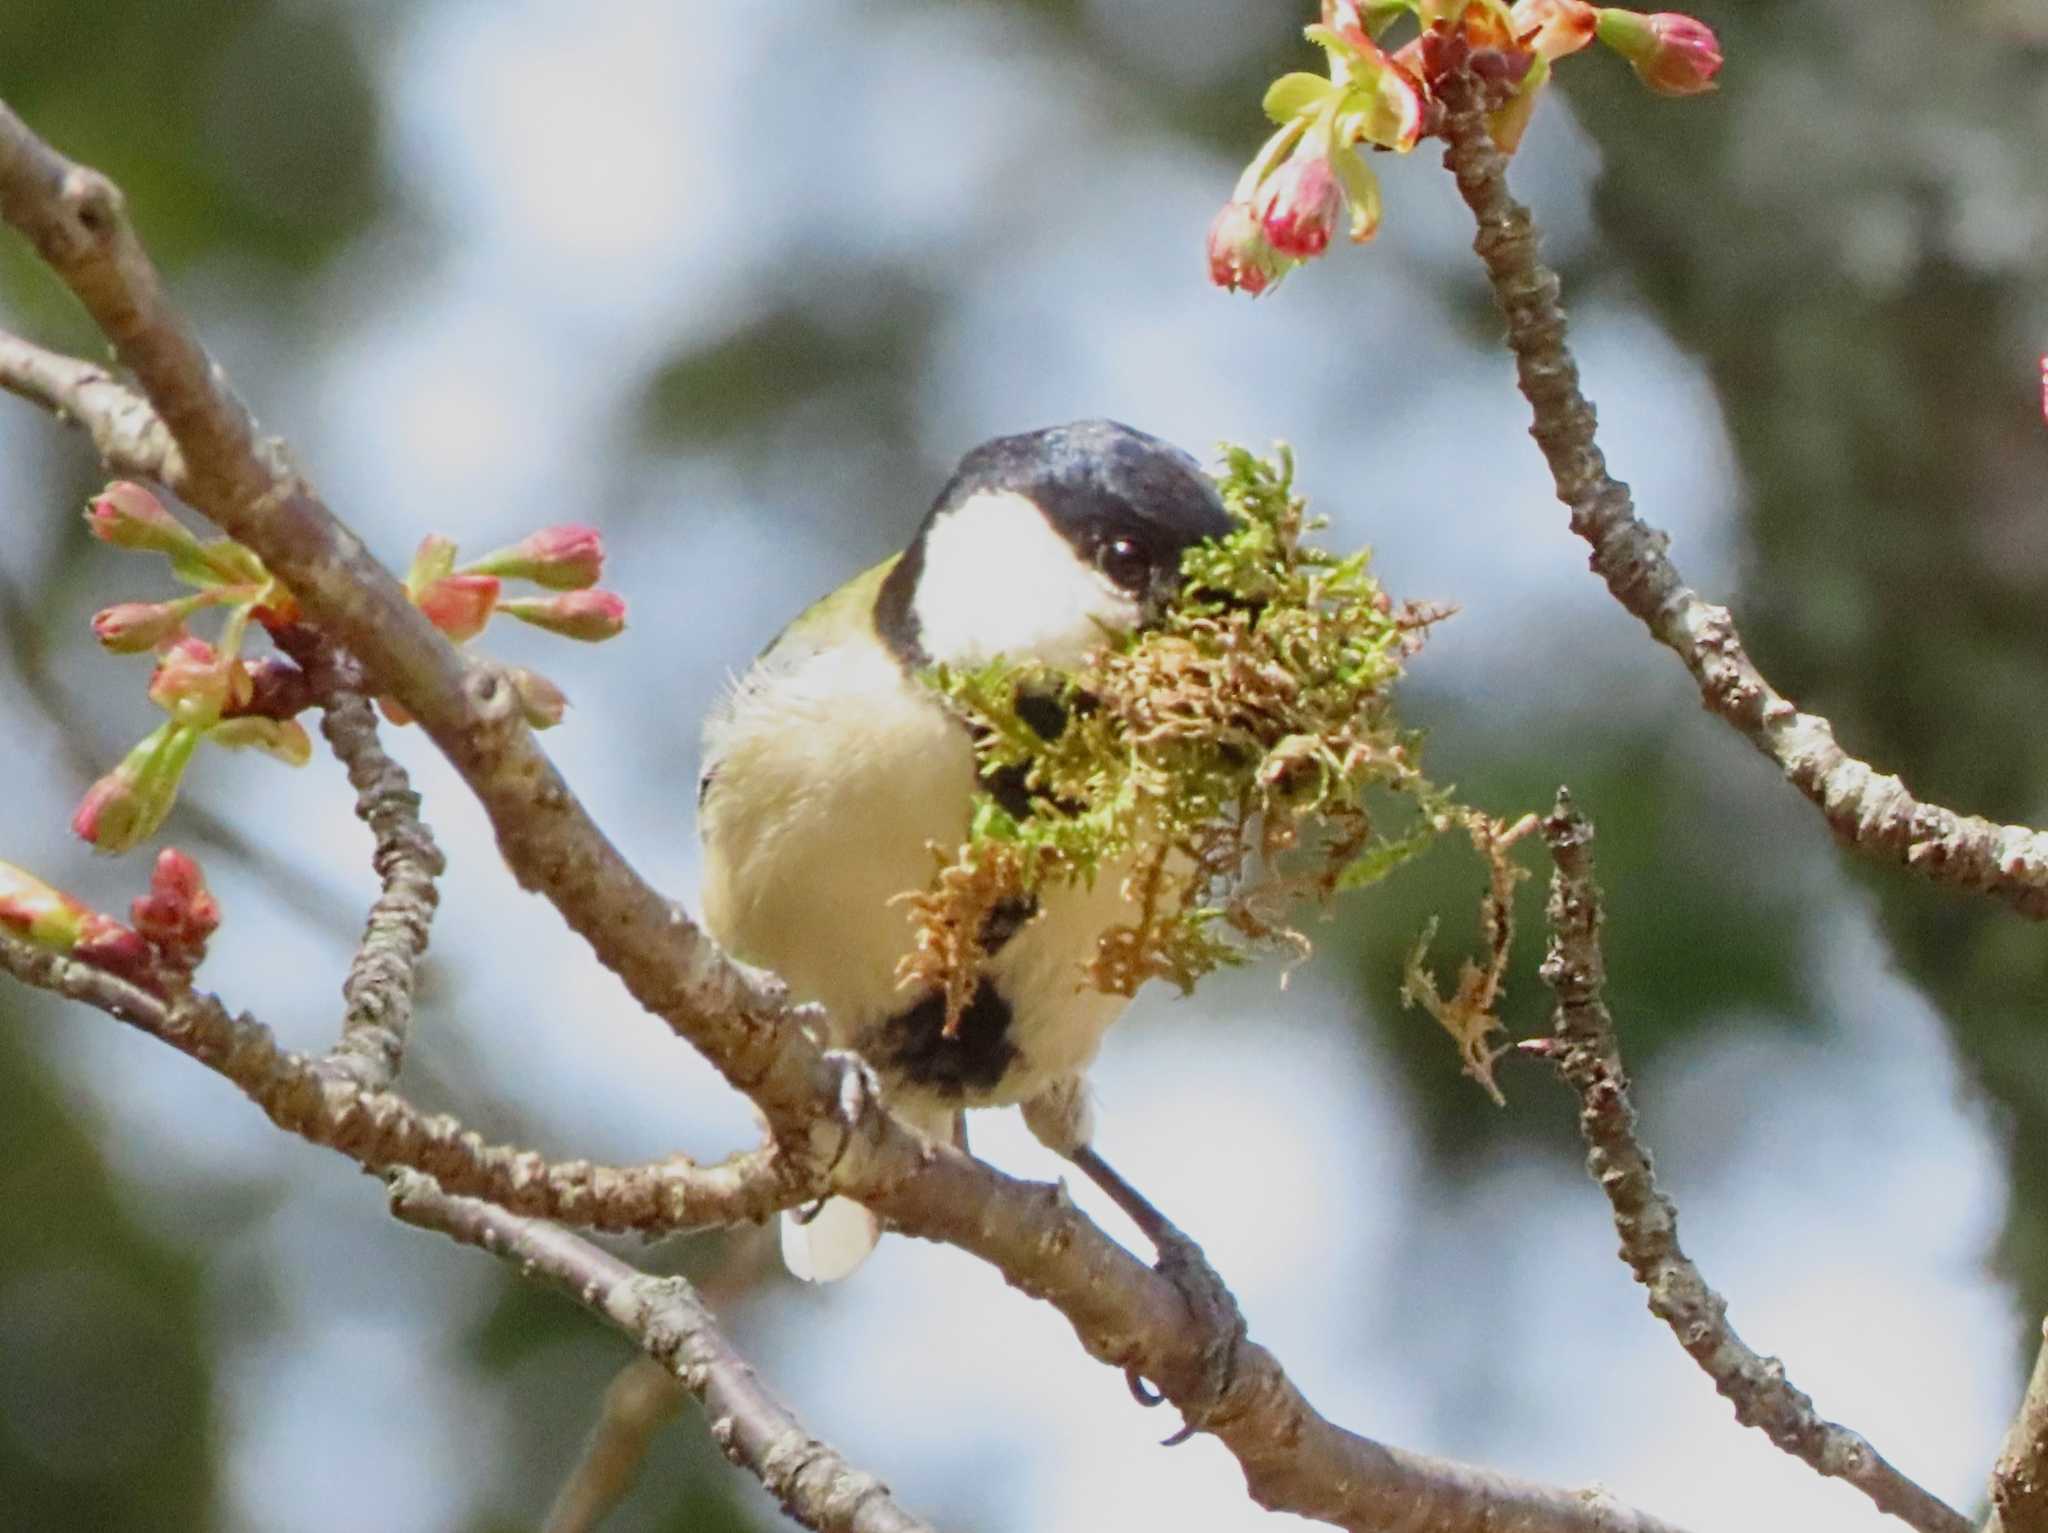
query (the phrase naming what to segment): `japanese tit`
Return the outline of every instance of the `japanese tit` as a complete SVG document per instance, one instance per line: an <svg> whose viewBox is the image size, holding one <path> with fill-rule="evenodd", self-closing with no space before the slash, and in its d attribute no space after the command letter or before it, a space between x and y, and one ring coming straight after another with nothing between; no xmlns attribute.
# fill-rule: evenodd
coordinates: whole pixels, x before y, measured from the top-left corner
<svg viewBox="0 0 2048 1533"><path fill-rule="evenodd" d="M857 1050L883 1084L890 1108L932 1139L956 1138L961 1109L1019 1104L1037 1138L1070 1159L1088 1155L1092 1116L1082 1075L1126 1001L1085 988L1080 973L1100 934L1123 915L1123 870L1106 867L1092 886L1049 890L1030 908L1000 912L982 935L989 954L956 1035L943 1036L943 998L899 988L898 965L914 943L909 914L897 897L930 883L935 846L948 852L967 839L972 796L979 785L1020 815L1031 809L1020 782L982 777L969 727L919 675L937 662L972 667L999 655L1073 668L1106 636L1153 621L1179 588L1182 551L1232 527L1214 485L1187 453L1114 421L1088 421L992 440L967 453L903 552L856 577L800 615L767 647L707 722L699 797L706 926L731 954L781 975L797 999L820 1003L830 1017L830 1046ZM825 1281L850 1273L874 1245L878 1226L865 1208L839 1198L784 1220L783 1255L796 1276ZM1029 721L1051 738L1064 722L1049 698Z"/></svg>

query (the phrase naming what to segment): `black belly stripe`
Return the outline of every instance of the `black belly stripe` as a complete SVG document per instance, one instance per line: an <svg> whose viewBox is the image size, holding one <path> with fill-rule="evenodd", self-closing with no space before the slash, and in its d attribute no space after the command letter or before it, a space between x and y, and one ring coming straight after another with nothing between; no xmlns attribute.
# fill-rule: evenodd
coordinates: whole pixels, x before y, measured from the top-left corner
<svg viewBox="0 0 2048 1533"><path fill-rule="evenodd" d="M943 1036L945 1013L943 997L934 993L881 1024L878 1063L907 1082L947 1098L959 1098L971 1091L985 1091L996 1086L1019 1053L1011 1037L1012 1009L986 977L980 981L953 1037Z"/></svg>

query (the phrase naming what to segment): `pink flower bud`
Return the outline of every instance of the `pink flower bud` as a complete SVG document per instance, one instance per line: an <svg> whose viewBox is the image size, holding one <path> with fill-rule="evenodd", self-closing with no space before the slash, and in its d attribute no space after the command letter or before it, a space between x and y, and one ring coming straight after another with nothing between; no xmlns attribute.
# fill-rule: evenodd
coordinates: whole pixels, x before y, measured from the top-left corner
<svg viewBox="0 0 2048 1533"><path fill-rule="evenodd" d="M153 871L149 893L132 901L131 918L135 930L154 944L183 971L195 966L203 953L206 942L220 924L219 904L206 886L197 863L187 855L173 848L161 852Z"/></svg>
<svg viewBox="0 0 2048 1533"><path fill-rule="evenodd" d="M464 567L466 572L494 575L504 579L523 579L551 590L565 591L589 588L601 577L605 554L600 533L586 525L564 524L535 532L517 544L496 551Z"/></svg>
<svg viewBox="0 0 2048 1533"><path fill-rule="evenodd" d="M121 853L156 831L174 803L183 772L205 730L169 720L132 749L119 765L92 785L75 812L71 823L74 833L105 853Z"/></svg>
<svg viewBox="0 0 2048 1533"><path fill-rule="evenodd" d="M552 681L536 672L522 667L509 667L506 674L515 691L525 720L534 729L549 728L559 724L565 716L567 698Z"/></svg>
<svg viewBox="0 0 2048 1533"><path fill-rule="evenodd" d="M1711 90L1723 60L1718 38L1707 25L1690 16L1678 13L1645 14L1617 8L1599 10L1597 32L1600 41L1626 59L1642 81L1652 90L1664 95L1683 96Z"/></svg>
<svg viewBox="0 0 2048 1533"><path fill-rule="evenodd" d="M624 629L627 603L611 591L592 589L568 592L546 599L522 599L503 602L499 608L509 615L564 637L593 642L612 638Z"/></svg>
<svg viewBox="0 0 2048 1533"><path fill-rule="evenodd" d="M94 637L110 652L124 654L145 652L184 635L184 617L189 608L186 602L122 603L102 610L91 619Z"/></svg>
<svg viewBox="0 0 2048 1533"><path fill-rule="evenodd" d="M415 594L415 602L424 615L453 642L460 643L476 636L488 624L498 600L500 583L496 576L477 574L450 574L436 579Z"/></svg>
<svg viewBox="0 0 2048 1533"><path fill-rule="evenodd" d="M0 863L0 928L9 929L44 948L80 959L147 984L154 956L143 936L11 864Z"/></svg>
<svg viewBox="0 0 2048 1533"><path fill-rule="evenodd" d="M1258 296L1296 264L1273 249L1263 229L1260 218L1249 201L1234 200L1223 207L1209 229L1207 248L1212 283L1224 288Z"/></svg>
<svg viewBox="0 0 2048 1533"><path fill-rule="evenodd" d="M1258 203L1263 234L1274 251L1287 258L1307 259L1324 253L1345 209L1345 195L1327 156L1313 153L1288 160L1267 180Z"/></svg>
<svg viewBox="0 0 2048 1533"><path fill-rule="evenodd" d="M250 689L246 670L235 659L220 656L210 643L189 635L168 645L162 652L149 686L149 699L181 723L204 728L217 722L231 701L245 701Z"/></svg>
<svg viewBox="0 0 2048 1533"><path fill-rule="evenodd" d="M94 536L105 542L124 549L176 553L192 551L198 547L197 538L166 510L149 490L134 482L118 481L110 484L90 502L85 517Z"/></svg>

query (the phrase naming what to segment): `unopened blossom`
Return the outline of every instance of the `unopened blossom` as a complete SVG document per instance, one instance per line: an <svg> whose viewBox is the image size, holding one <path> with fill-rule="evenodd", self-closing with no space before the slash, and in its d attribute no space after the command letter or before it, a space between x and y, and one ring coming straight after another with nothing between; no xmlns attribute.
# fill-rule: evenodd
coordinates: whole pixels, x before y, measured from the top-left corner
<svg viewBox="0 0 2048 1533"><path fill-rule="evenodd" d="M1206 241L1211 280L1220 287L1257 296L1296 263L1275 250L1266 236L1260 216L1249 201L1235 200L1226 204L1213 221Z"/></svg>
<svg viewBox="0 0 2048 1533"><path fill-rule="evenodd" d="M203 728L216 724L230 704L245 704L252 690L246 668L235 655L222 655L207 641L189 635L168 645L160 656L149 686L149 699L181 723Z"/></svg>
<svg viewBox="0 0 2048 1533"><path fill-rule="evenodd" d="M185 618L191 607L189 600L158 603L122 603L100 610L91 620L92 632L100 644L110 652L126 654L146 652L165 642L183 636Z"/></svg>
<svg viewBox="0 0 2048 1533"><path fill-rule="evenodd" d="M126 549L174 553L196 550L199 540L142 485L127 481L115 481L90 500L85 518L94 536L114 546Z"/></svg>
<svg viewBox="0 0 2048 1533"><path fill-rule="evenodd" d="M1258 204L1261 230L1273 250L1285 257L1304 260L1324 252L1345 210L1345 195L1327 154L1299 155L1287 161L1265 181Z"/></svg>
<svg viewBox="0 0 2048 1533"><path fill-rule="evenodd" d="M184 852L168 848L161 852L154 867L149 892L132 902L131 917L134 929L156 945L173 963L188 971L202 955L206 942L220 923L220 909L196 862Z"/></svg>
<svg viewBox="0 0 2048 1533"><path fill-rule="evenodd" d="M154 955L144 936L11 864L0 862L0 929L7 929L47 950L58 952L131 978L142 979L150 969Z"/></svg>
<svg viewBox="0 0 2048 1533"><path fill-rule="evenodd" d="M523 579L551 590L567 591L589 588L601 578L605 554L601 535L590 526L565 524L539 530L516 544L494 552L464 567L466 572L493 575L505 579Z"/></svg>
<svg viewBox="0 0 2048 1533"><path fill-rule="evenodd" d="M132 749L120 764L92 785L75 811L71 824L74 833L104 853L122 853L156 831L174 803L181 777L205 730L170 719Z"/></svg>
<svg viewBox="0 0 2048 1533"><path fill-rule="evenodd" d="M1678 13L1647 14L1611 7L1598 12L1598 39L1626 59L1639 77L1651 89L1664 95L1683 96L1711 90L1723 60L1718 38L1711 28L1693 17Z"/></svg>
<svg viewBox="0 0 2048 1533"><path fill-rule="evenodd" d="M567 592L551 598L526 598L502 602L499 609L509 615L564 637L593 642L612 638L624 629L627 605L621 596L606 590L592 589Z"/></svg>

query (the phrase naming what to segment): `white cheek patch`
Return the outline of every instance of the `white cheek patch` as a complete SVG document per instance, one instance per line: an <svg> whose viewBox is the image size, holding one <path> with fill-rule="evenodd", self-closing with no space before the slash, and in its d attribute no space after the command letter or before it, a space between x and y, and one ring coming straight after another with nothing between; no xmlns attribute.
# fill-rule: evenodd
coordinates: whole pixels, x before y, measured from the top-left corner
<svg viewBox="0 0 2048 1533"><path fill-rule="evenodd" d="M1137 626L1142 614L1138 601L1089 565L1029 500L1012 492L987 491L971 497L933 523L925 538L924 562L913 603L922 649L935 661L958 665L980 665L1000 654L1072 669L1101 642L1105 628L1122 632Z"/></svg>

